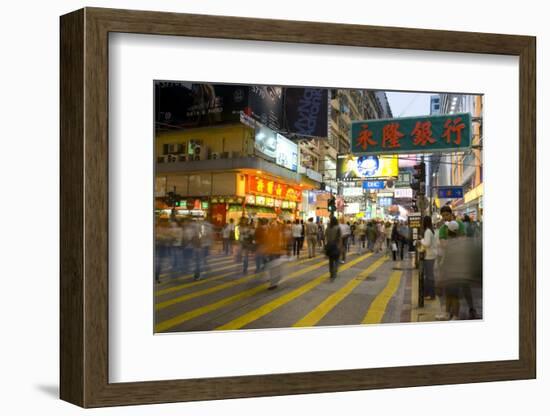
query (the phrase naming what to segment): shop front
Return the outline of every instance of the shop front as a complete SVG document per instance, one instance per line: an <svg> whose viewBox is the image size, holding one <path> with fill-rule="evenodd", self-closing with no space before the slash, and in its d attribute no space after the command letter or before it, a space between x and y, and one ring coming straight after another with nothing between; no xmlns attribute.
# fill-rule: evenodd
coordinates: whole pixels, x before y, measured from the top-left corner
<svg viewBox="0 0 550 416"><path fill-rule="evenodd" d="M248 218L253 220L262 218L288 220L292 221L298 217L302 209L302 186L289 184L277 179L265 176L255 175L246 175L246 195L244 201L243 211Z"/></svg>

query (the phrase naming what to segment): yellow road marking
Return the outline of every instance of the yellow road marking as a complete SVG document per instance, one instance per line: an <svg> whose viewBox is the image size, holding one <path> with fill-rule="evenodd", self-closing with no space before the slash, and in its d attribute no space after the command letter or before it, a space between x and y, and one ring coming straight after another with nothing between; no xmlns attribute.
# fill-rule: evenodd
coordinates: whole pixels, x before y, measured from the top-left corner
<svg viewBox="0 0 550 416"><path fill-rule="evenodd" d="M196 281L175 286L155 291L155 296L160 296L169 293L187 288L205 284L214 281L219 280L230 275L238 271L236 270L231 272L216 276L211 277L207 277L203 279ZM292 261L292 265L299 265L306 262L313 260L314 259L304 259L297 262ZM261 272L256 274L247 276L245 277L251 278L257 276L261 274Z"/></svg>
<svg viewBox="0 0 550 416"><path fill-rule="evenodd" d="M163 284L157 285L157 287L159 286L163 286L170 283L181 281L183 281L194 277L194 273L190 273L190 274L180 276L176 278L173 278ZM212 272L217 271L215 272L226 270L231 268L240 266L242 264L238 263L234 263L225 266L214 269L213 269L209 272ZM167 293L171 292L172 287L163 290L169 290ZM162 291L162 290L158 292L157 291L157 295Z"/></svg>
<svg viewBox="0 0 550 416"><path fill-rule="evenodd" d="M246 282L262 274L261 271L260 273L249 275L230 282L223 283L219 285L195 292L184 295L156 304L155 309L157 310L161 310L172 305L197 297L212 293L238 285ZM205 283L210 281L217 280L233 273L227 273L227 274L191 283L170 289L178 290L183 286L189 287L194 284ZM312 259L305 259L294 264L297 265L308 261ZM163 293L167 293L168 289Z"/></svg>
<svg viewBox="0 0 550 416"><path fill-rule="evenodd" d="M228 258L225 258L212 260L208 262L209 267L210 266L217 266L231 262L235 262L235 259L232 257ZM167 277L173 274L174 273L170 272L168 273L161 273L159 276L160 278ZM171 281L176 279L176 278L175 278L165 282L164 282L156 286L161 286L171 282ZM184 278L185 277L192 276L192 274L188 274L190 275L179 276L177 279ZM194 262L193 265L194 267ZM239 263L234 263L237 264Z"/></svg>
<svg viewBox="0 0 550 416"><path fill-rule="evenodd" d="M278 308L311 290L320 284L330 276L328 272L290 292L239 317L228 323L216 328L216 330L222 330L239 329L256 320L268 314ZM346 264L340 268L342 272L368 257L368 255L364 255Z"/></svg>
<svg viewBox="0 0 550 416"><path fill-rule="evenodd" d="M362 278L367 277L378 268L387 261L387 257L382 257L375 262L357 276L351 280L339 290L328 297L314 309L292 326L299 327L314 326L339 303L349 295L356 287L362 283Z"/></svg>
<svg viewBox="0 0 550 416"><path fill-rule="evenodd" d="M187 312L174 317L168 320L161 322L155 326L155 332L161 332L194 318L205 314L225 306L236 301L250 297L263 290L267 289L269 287L269 283L265 283L256 287L239 293L233 296L223 299L219 301ZM328 264L326 260L305 268L296 272L290 274L287 278L295 278Z"/></svg>
<svg viewBox="0 0 550 416"><path fill-rule="evenodd" d="M399 287L402 275L402 271L394 271L390 276L388 283L384 289L378 294L371 304L365 317L362 323L365 324L372 324L381 322L389 302Z"/></svg>

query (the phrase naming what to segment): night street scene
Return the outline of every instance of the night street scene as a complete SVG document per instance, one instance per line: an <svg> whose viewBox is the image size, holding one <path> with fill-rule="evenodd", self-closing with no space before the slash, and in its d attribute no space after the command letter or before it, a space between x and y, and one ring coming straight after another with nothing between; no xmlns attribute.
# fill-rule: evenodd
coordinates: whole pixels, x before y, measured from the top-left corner
<svg viewBox="0 0 550 416"><path fill-rule="evenodd" d="M482 319L483 154L482 149L483 95L438 92L410 92L289 86L247 85L154 80L154 153L155 173L154 204L155 234L154 262L155 333L455 321Z"/></svg>

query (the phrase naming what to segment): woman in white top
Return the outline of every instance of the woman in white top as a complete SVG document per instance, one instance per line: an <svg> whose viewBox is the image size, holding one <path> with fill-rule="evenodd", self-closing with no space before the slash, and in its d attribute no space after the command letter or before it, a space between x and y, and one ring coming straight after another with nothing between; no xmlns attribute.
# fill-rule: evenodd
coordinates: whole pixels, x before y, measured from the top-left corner
<svg viewBox="0 0 550 416"><path fill-rule="evenodd" d="M423 220L424 238L419 242L425 253L424 260L424 294L426 299L435 299L435 290L434 267L435 261L437 254L437 240L430 216L424 216Z"/></svg>

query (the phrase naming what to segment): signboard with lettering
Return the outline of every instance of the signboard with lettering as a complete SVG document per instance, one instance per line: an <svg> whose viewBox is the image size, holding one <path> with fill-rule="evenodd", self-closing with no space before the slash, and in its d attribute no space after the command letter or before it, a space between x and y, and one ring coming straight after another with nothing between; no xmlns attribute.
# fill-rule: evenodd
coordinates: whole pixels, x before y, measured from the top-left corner
<svg viewBox="0 0 550 416"><path fill-rule="evenodd" d="M452 198L454 199L463 198L464 194L463 193L463 187L459 186L449 186L447 187L438 187L437 192L438 197L443 199L446 198Z"/></svg>
<svg viewBox="0 0 550 416"><path fill-rule="evenodd" d="M351 155L347 156L340 156L337 160L337 175L338 179L349 180L376 178L390 178L398 176L398 159L394 156L380 156L380 157L372 155L368 156L356 156Z"/></svg>
<svg viewBox="0 0 550 416"><path fill-rule="evenodd" d="M363 189L368 189L366 190L373 189L384 189L385 187L385 182L383 181L364 181L363 184Z"/></svg>
<svg viewBox="0 0 550 416"><path fill-rule="evenodd" d="M367 120L352 122L351 131L351 152L359 155L374 154L390 154L431 152L429 153L463 150L471 148L471 113L454 114L416 117L410 117L376 120Z"/></svg>
<svg viewBox="0 0 550 416"><path fill-rule="evenodd" d="M412 198L413 196L413 192L412 188L396 188L394 191L394 197L397 198Z"/></svg>
<svg viewBox="0 0 550 416"><path fill-rule="evenodd" d="M408 225L410 229L415 228L420 229L421 227L421 214L419 213L413 213L408 215Z"/></svg>
<svg viewBox="0 0 550 416"><path fill-rule="evenodd" d="M328 131L328 90L324 88L296 88L285 88L285 111L288 131L301 136L327 137Z"/></svg>
<svg viewBox="0 0 550 416"><path fill-rule="evenodd" d="M363 188L361 187L344 187L343 190L343 196L362 196L363 194Z"/></svg>
<svg viewBox="0 0 550 416"><path fill-rule="evenodd" d="M301 201L302 195L302 190L296 186L296 188L286 184L258 176L248 175L248 186L247 193L256 194L294 201Z"/></svg>
<svg viewBox="0 0 550 416"><path fill-rule="evenodd" d="M395 184L396 189L397 188L410 187L411 179L411 172L403 171L405 172L399 172L398 174L398 178Z"/></svg>
<svg viewBox="0 0 550 416"><path fill-rule="evenodd" d="M298 149L297 144L291 141L282 135L277 133L276 146L276 163L279 165L296 172L298 168Z"/></svg>
<svg viewBox="0 0 550 416"><path fill-rule="evenodd" d="M382 207L388 207L392 205L393 199L392 197L382 197L378 198L378 205Z"/></svg>

